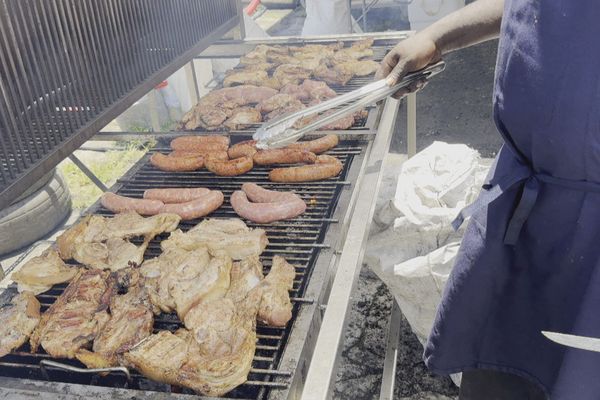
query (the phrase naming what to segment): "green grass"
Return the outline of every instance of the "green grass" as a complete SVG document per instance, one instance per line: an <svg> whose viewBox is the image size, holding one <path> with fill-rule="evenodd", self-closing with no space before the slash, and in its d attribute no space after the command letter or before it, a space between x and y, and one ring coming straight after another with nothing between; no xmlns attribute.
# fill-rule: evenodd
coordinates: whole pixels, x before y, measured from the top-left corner
<svg viewBox="0 0 600 400"><path fill-rule="evenodd" d="M93 160L82 160L87 167L108 187L112 186L130 167L144 155L150 145L141 141L135 141L131 142L126 142L118 145L116 150L104 153ZM100 196L102 192L79 168L68 159L66 159L59 165L59 169L65 177L71 193L72 199L73 207L79 209L85 209L94 203Z"/></svg>

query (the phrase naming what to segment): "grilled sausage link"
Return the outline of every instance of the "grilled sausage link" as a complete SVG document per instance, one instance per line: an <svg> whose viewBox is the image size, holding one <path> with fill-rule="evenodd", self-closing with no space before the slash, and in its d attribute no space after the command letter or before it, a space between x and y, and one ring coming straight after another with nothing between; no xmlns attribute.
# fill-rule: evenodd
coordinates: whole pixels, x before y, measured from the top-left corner
<svg viewBox="0 0 600 400"><path fill-rule="evenodd" d="M222 176L235 176L243 174L251 170L253 166L253 162L251 157L241 157L236 159L227 161L216 160L210 158L206 160L206 168L210 171L217 175Z"/></svg>
<svg viewBox="0 0 600 400"><path fill-rule="evenodd" d="M209 136L183 136L173 139L170 144L171 150L188 151L198 151L202 152L211 151L227 151L229 144L229 137L218 135L211 135Z"/></svg>
<svg viewBox="0 0 600 400"><path fill-rule="evenodd" d="M280 168L273 169L269 175L270 180L276 182L298 182L317 181L333 177L339 175L344 165L335 157L324 155L318 156L315 164L298 167Z"/></svg>
<svg viewBox="0 0 600 400"><path fill-rule="evenodd" d="M176 150L168 154L169 157L182 158L190 158L198 157L209 158L214 158L222 160L228 160L229 158L227 151L207 151L203 152L197 151L186 151Z"/></svg>
<svg viewBox="0 0 600 400"><path fill-rule="evenodd" d="M210 192L210 190L206 188L166 188L162 189L149 189L144 191L143 199L158 200L164 203L185 203L204 196Z"/></svg>
<svg viewBox="0 0 600 400"><path fill-rule="evenodd" d="M221 191L211 191L205 195L184 203L164 204L161 209L161 213L171 213L179 215L184 220L196 219L207 215L219 208L223 204L224 196Z"/></svg>
<svg viewBox="0 0 600 400"><path fill-rule="evenodd" d="M200 169L204 166L204 157L170 157L160 153L156 153L151 156L150 161L152 165L159 169L164 171L175 172L194 171Z"/></svg>
<svg viewBox="0 0 600 400"><path fill-rule="evenodd" d="M258 151L254 156L253 160L256 164L260 165L283 164L287 164L304 163L311 164L316 161L316 155L312 152L300 149L284 148L278 149L271 149Z"/></svg>
<svg viewBox="0 0 600 400"><path fill-rule="evenodd" d="M276 191L265 189L254 183L244 183L241 188L242 190L247 196L250 201L257 203L262 203L277 202L289 200L300 199L299 196L292 192L284 192Z"/></svg>
<svg viewBox="0 0 600 400"><path fill-rule="evenodd" d="M129 212L133 211L141 215L154 215L159 213L164 204L162 201L151 199L140 199L121 196L110 192L105 192L100 200L103 207L115 213Z"/></svg>
<svg viewBox="0 0 600 400"><path fill-rule="evenodd" d="M235 212L241 217L257 223L270 223L276 221L293 218L303 213L306 209L306 204L298 197L295 199L289 198L283 201L264 203L251 203L248 199L246 194L242 191L234 191L230 199L231 204Z"/></svg>
<svg viewBox="0 0 600 400"><path fill-rule="evenodd" d="M246 140L248 141L243 141L235 144L228 149L228 155L230 159L234 159L246 156L252 157L257 151L256 146L256 140Z"/></svg>
<svg viewBox="0 0 600 400"><path fill-rule="evenodd" d="M294 143L289 145L288 148L305 150L316 154L320 154L330 149L335 147L339 142L338 136L334 134L330 134L315 140L310 141L306 141Z"/></svg>

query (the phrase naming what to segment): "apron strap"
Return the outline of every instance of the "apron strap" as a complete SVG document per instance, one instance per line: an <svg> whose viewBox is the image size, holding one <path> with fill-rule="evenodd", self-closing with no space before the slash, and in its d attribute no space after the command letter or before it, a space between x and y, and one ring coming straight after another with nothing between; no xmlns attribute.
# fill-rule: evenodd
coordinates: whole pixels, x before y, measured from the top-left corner
<svg viewBox="0 0 600 400"><path fill-rule="evenodd" d="M515 246L523 226L535 204L539 193L539 189L540 185L535 176L531 176L525 183L521 197L517 206L512 215L507 228L504 239L504 244L513 246Z"/></svg>

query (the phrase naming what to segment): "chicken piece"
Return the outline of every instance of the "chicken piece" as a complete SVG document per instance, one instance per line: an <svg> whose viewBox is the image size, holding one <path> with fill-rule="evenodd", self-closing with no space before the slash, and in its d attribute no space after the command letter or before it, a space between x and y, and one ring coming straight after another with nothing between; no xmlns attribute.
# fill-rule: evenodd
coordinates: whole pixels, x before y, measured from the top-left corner
<svg viewBox="0 0 600 400"><path fill-rule="evenodd" d="M334 66L334 70L342 74L350 74L353 76L368 76L375 73L378 69L380 64L374 61L370 60L358 60L354 61L351 61L339 63Z"/></svg>
<svg viewBox="0 0 600 400"><path fill-rule="evenodd" d="M200 303L190 310L184 321L186 326L192 333L193 340L190 344L188 360L182 365L178 380L183 385L207 396L221 396L246 381L256 348L256 337L255 324L261 292L254 290L259 284L262 277L262 268L257 255L237 262L231 273L231 286L225 297Z"/></svg>
<svg viewBox="0 0 600 400"><path fill-rule="evenodd" d="M0 321L2 321L0 328L0 357L3 357L26 342L40 321L40 304L33 294L34 293L28 292L17 293L10 289L2 293L3 301L0 310Z"/></svg>
<svg viewBox="0 0 600 400"><path fill-rule="evenodd" d="M301 85L291 84L287 84L280 89L280 94L286 94L292 96L301 101L307 101L311 99L311 94ZM305 82L309 80L307 79Z"/></svg>
<svg viewBox="0 0 600 400"><path fill-rule="evenodd" d="M299 101L294 97L288 94L278 94L258 104L256 107L257 110L262 113L269 113L273 111L286 106L290 103Z"/></svg>
<svg viewBox="0 0 600 400"><path fill-rule="evenodd" d="M160 214L146 218L134 213L121 213L112 218L106 218L96 215L87 216L82 219L77 224L61 234L57 239L57 243L58 253L63 260L72 259L75 250L81 243L104 242L112 238L118 238L125 239L135 237L143 236L150 239L159 234L165 232L171 232L176 229L181 219L177 214Z"/></svg>
<svg viewBox="0 0 600 400"><path fill-rule="evenodd" d="M273 119L288 115L306 108L304 104L298 100L295 100L282 107L275 110L267 114L264 118L265 121L269 121Z"/></svg>
<svg viewBox="0 0 600 400"><path fill-rule="evenodd" d="M40 256L34 257L28 261L17 271L11 275L11 279L18 284L19 292L29 291L35 294L40 294L50 289L53 285L70 281L78 273L78 268L67 266L54 249L48 249Z"/></svg>
<svg viewBox="0 0 600 400"><path fill-rule="evenodd" d="M110 238L104 243L100 242L82 243L77 246L73 254L73 259L82 264L94 269L108 269L112 271L117 271L128 267L132 265L140 265L143 261L145 251L151 238L147 238L139 247L126 240L118 238Z"/></svg>
<svg viewBox="0 0 600 400"><path fill-rule="evenodd" d="M330 68L325 65L322 65L314 71L314 77L323 81L329 84L338 85L342 86L346 85L351 78L352 78L352 74L345 70L337 70Z"/></svg>
<svg viewBox="0 0 600 400"><path fill-rule="evenodd" d="M265 70L250 70L249 71L243 70L230 74L226 76L223 82L223 86L226 87L241 85L249 85L262 86L263 82L269 78L268 74Z"/></svg>
<svg viewBox="0 0 600 400"><path fill-rule="evenodd" d="M359 60L369 57L373 57L373 50L369 48L349 47L350 48L345 48L338 51L331 57L328 60L329 64L333 66L342 63Z"/></svg>
<svg viewBox="0 0 600 400"><path fill-rule="evenodd" d="M281 46L257 45L255 48L240 59L240 65L253 65L266 62L267 60L267 52L270 52L272 54L288 54L289 51L287 47Z"/></svg>
<svg viewBox="0 0 600 400"><path fill-rule="evenodd" d="M282 256L274 256L271 269L260 285L261 297L258 313L258 319L268 325L281 327L286 325L292 317L292 306L289 295L289 290L293 289L293 283L296 273L294 267L288 263Z"/></svg>
<svg viewBox="0 0 600 400"><path fill-rule="evenodd" d="M190 250L174 248L166 251L157 258L146 261L142 266L141 273L147 280L147 286L152 303L164 312L177 311L178 315L182 319L194 304L215 297L221 297L229 286L229 277L232 264L231 259L225 255L210 259L206 246Z"/></svg>
<svg viewBox="0 0 600 400"><path fill-rule="evenodd" d="M232 116L225 121L224 126L231 130L238 130L246 128L251 125L259 123L262 121L262 117L259 111L253 108L247 107L241 107L233 112Z"/></svg>
<svg viewBox="0 0 600 400"><path fill-rule="evenodd" d="M290 84L298 84L307 79L311 77L313 71L300 65L288 64L283 64L276 68L272 76L280 81L282 85Z"/></svg>
<svg viewBox="0 0 600 400"><path fill-rule="evenodd" d="M152 307L149 296L146 290L138 268L132 268L128 273L127 281L129 285L127 293L113 296L110 302L110 319L95 340L92 347L93 351L82 350L75 357L89 368L105 368L125 364L122 355L151 334L153 327L153 320Z"/></svg>
<svg viewBox="0 0 600 400"><path fill-rule="evenodd" d="M206 106L200 111L195 108L181 128L184 130L194 130L201 128L208 130L216 130L222 125L224 121L232 115L231 109L213 106Z"/></svg>
<svg viewBox="0 0 600 400"><path fill-rule="evenodd" d="M73 358L83 348L89 346L101 331L110 317L107 311L110 299L116 293L116 274L98 270L81 270L64 291L42 316L39 324L31 336L30 341L32 352L36 352L40 343L48 354L57 358Z"/></svg>
<svg viewBox="0 0 600 400"><path fill-rule="evenodd" d="M253 255L260 255L264 250L268 243L266 232L262 229L250 229L239 219L206 219L185 233L178 230L172 233L168 239L161 242L161 248L165 251L171 249L178 248L186 250L192 250L207 247L209 252L213 255L226 254L234 260L240 260Z"/></svg>
<svg viewBox="0 0 600 400"><path fill-rule="evenodd" d="M355 122L355 118L353 114L349 114L338 119L326 125L322 126L319 130L346 130L352 127ZM334 111L328 111L322 115L326 115Z"/></svg>
<svg viewBox="0 0 600 400"><path fill-rule="evenodd" d="M302 89L306 91L311 99L320 101L332 98L337 96L336 92L332 89L324 82L307 79L301 85Z"/></svg>
<svg viewBox="0 0 600 400"><path fill-rule="evenodd" d="M174 334L169 331L161 331L148 337L136 345L128 352L124 354L125 360L132 365L145 376L156 381L174 385L178 385L177 376L189 353L190 332L184 329L180 329Z"/></svg>
<svg viewBox="0 0 600 400"><path fill-rule="evenodd" d="M240 68L236 68L229 70L225 72L225 77L236 74L241 72L264 71L269 71L276 67L277 65L273 63L265 62L257 62L254 64L244 65Z"/></svg>
<svg viewBox="0 0 600 400"><path fill-rule="evenodd" d="M374 43L374 39L372 38L365 38L367 39L360 40L353 43L350 47L351 49L358 50L371 49Z"/></svg>

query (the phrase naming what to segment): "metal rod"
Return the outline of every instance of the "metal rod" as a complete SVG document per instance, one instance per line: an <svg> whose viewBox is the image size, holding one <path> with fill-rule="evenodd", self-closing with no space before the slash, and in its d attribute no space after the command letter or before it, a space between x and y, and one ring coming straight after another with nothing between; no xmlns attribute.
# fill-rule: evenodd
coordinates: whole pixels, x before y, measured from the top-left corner
<svg viewBox="0 0 600 400"><path fill-rule="evenodd" d="M80 159L76 157L74 153L72 153L68 157L94 184L104 192L106 192L109 190L100 179L96 177L96 176Z"/></svg>
<svg viewBox="0 0 600 400"><path fill-rule="evenodd" d="M417 146L416 139L416 93L411 93L406 97L407 101L407 153L409 158L415 155Z"/></svg>
<svg viewBox="0 0 600 400"><path fill-rule="evenodd" d="M394 298L393 301L388 327L386 343L386 349L379 400L394 400L394 391L396 370L398 350L400 334L400 326L402 315L396 300Z"/></svg>
<svg viewBox="0 0 600 400"><path fill-rule="evenodd" d="M127 367L118 366L120 367L100 368L80 368L64 364L49 360L41 360L39 364L42 373L47 380L49 380L49 377L46 368L50 367L78 373L109 373L118 372L122 373L126 376L128 381L131 381L131 375Z"/></svg>
<svg viewBox="0 0 600 400"><path fill-rule="evenodd" d="M251 373L255 373L272 375L289 377L293 376L291 372L275 370L267 369L262 369L254 368L250 370Z"/></svg>

